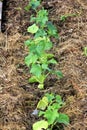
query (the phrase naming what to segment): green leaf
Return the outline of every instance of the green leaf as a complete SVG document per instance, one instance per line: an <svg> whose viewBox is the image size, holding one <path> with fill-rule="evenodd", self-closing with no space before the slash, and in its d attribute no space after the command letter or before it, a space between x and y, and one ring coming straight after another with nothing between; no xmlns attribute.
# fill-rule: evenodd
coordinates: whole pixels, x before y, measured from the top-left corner
<svg viewBox="0 0 87 130"><path fill-rule="evenodd" d="M31 76L33 77L29 78L29 81L30 83L39 82L36 76Z"/></svg>
<svg viewBox="0 0 87 130"><path fill-rule="evenodd" d="M47 70L49 70L48 65L48 64L43 63L42 65L42 69Z"/></svg>
<svg viewBox="0 0 87 130"><path fill-rule="evenodd" d="M32 40L27 40L23 43L27 46L29 46L30 45Z"/></svg>
<svg viewBox="0 0 87 130"><path fill-rule="evenodd" d="M40 65L38 64L33 64L31 69L30 72L31 73L38 77L41 75L42 71L42 69Z"/></svg>
<svg viewBox="0 0 87 130"><path fill-rule="evenodd" d="M39 117L43 115L44 115L45 112L40 110L39 113Z"/></svg>
<svg viewBox="0 0 87 130"><path fill-rule="evenodd" d="M46 130L48 127L48 122L44 120L40 120L42 121L39 121L33 124L33 130L40 130L45 129Z"/></svg>
<svg viewBox="0 0 87 130"><path fill-rule="evenodd" d="M44 30L40 29L39 29L35 35L35 38L40 37L46 36L47 34Z"/></svg>
<svg viewBox="0 0 87 130"><path fill-rule="evenodd" d="M39 28L38 27L36 24L32 24L34 25L29 26L27 30L29 32L33 34L37 32Z"/></svg>
<svg viewBox="0 0 87 130"><path fill-rule="evenodd" d="M69 119L68 115L60 113L58 118L57 119L58 122L60 123L64 123L66 125L70 124L69 123Z"/></svg>
<svg viewBox="0 0 87 130"><path fill-rule="evenodd" d="M52 59L48 61L48 63L55 64L57 64L57 61L56 60L52 58Z"/></svg>
<svg viewBox="0 0 87 130"><path fill-rule="evenodd" d="M45 41L45 50L50 50L52 47L52 43L48 37Z"/></svg>
<svg viewBox="0 0 87 130"><path fill-rule="evenodd" d="M42 27L44 27L46 23L48 20L48 14L47 10L43 9L42 9L37 13L36 22L37 23Z"/></svg>
<svg viewBox="0 0 87 130"><path fill-rule="evenodd" d="M58 70L58 71L55 72L55 73L59 78L63 78L63 76L62 72Z"/></svg>
<svg viewBox="0 0 87 130"><path fill-rule="evenodd" d="M59 116L58 112L56 111L58 110L52 110L54 111L50 110L46 110L46 113L45 111L44 116L47 120L49 125L54 124L54 123Z"/></svg>
<svg viewBox="0 0 87 130"><path fill-rule="evenodd" d="M38 58L38 56L37 55L33 55L31 52L29 55L25 57L25 64L29 67L30 64L36 63L36 62Z"/></svg>
<svg viewBox="0 0 87 130"><path fill-rule="evenodd" d="M46 53L47 59L53 58L51 57L54 57L54 55L49 53L47 55Z"/></svg>
<svg viewBox="0 0 87 130"><path fill-rule="evenodd" d="M36 50L39 55L44 52L45 48L45 46L43 42L44 41L40 41L36 47Z"/></svg>
<svg viewBox="0 0 87 130"><path fill-rule="evenodd" d="M34 22L36 20L36 16L35 18L32 14L30 17L30 22Z"/></svg>
<svg viewBox="0 0 87 130"><path fill-rule="evenodd" d="M48 34L57 38L58 36L57 30L55 26L52 24L53 23L49 21L47 24L48 30Z"/></svg>
<svg viewBox="0 0 87 130"><path fill-rule="evenodd" d="M52 94L46 93L45 95L48 99L49 104L51 101L52 103L52 101L55 97L54 98L54 94L50 93Z"/></svg>
<svg viewBox="0 0 87 130"><path fill-rule="evenodd" d="M24 9L27 11L29 11L30 7L29 3Z"/></svg>
<svg viewBox="0 0 87 130"><path fill-rule="evenodd" d="M44 84L39 84L38 87L40 89L44 89Z"/></svg>
<svg viewBox="0 0 87 130"><path fill-rule="evenodd" d="M35 10L40 4L40 1L38 0L31 0L29 5L30 5L31 8Z"/></svg>
<svg viewBox="0 0 87 130"><path fill-rule="evenodd" d="M44 96L38 103L37 108L42 110L46 110L45 109L48 105L48 101L47 97Z"/></svg>
<svg viewBox="0 0 87 130"><path fill-rule="evenodd" d="M57 110L57 111L62 107L61 104L55 103L53 103L52 108L53 110Z"/></svg>
<svg viewBox="0 0 87 130"><path fill-rule="evenodd" d="M56 95L56 101L57 103L62 105L63 104L64 104L62 100L60 95Z"/></svg>
<svg viewBox="0 0 87 130"><path fill-rule="evenodd" d="M84 53L86 57L87 55L87 47L84 47Z"/></svg>
<svg viewBox="0 0 87 130"><path fill-rule="evenodd" d="M46 77L46 75L41 75L38 77L39 83L43 84Z"/></svg>
<svg viewBox="0 0 87 130"><path fill-rule="evenodd" d="M29 80L30 83L37 82L41 84L43 84L46 77L46 75L39 75L41 76L36 77L38 76L32 76Z"/></svg>

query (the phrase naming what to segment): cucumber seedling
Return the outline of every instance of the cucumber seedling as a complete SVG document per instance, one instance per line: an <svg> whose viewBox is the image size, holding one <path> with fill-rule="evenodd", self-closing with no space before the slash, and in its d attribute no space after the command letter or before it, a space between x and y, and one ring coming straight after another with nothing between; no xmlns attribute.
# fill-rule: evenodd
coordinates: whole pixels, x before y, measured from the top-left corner
<svg viewBox="0 0 87 130"><path fill-rule="evenodd" d="M45 80L50 73L52 74L56 74L59 78L63 78L61 77L63 76L61 71L57 70L56 71L51 69L49 66L52 64L57 64L57 62L54 57L54 55L50 52L51 48L52 50L53 44L51 40L51 37L58 38L58 33L56 28L48 18L48 11L43 8L38 11L37 8L40 4L40 1L36 0L31 0L29 6L31 8L34 10L36 15L32 15L30 20L33 24L27 28L28 33L30 33L32 34L32 38L26 41L25 40L25 45L27 45L29 49L29 53L25 58L25 62L28 67L29 67L31 75L31 78L29 80L30 83L35 83L35 82L39 83L38 88L42 89L44 88L44 84ZM32 6L31 2L34 2L33 8Z"/></svg>
<svg viewBox="0 0 87 130"><path fill-rule="evenodd" d="M44 97L39 101L37 106L37 110L39 110L38 114L39 118L40 116L42 120L38 121L33 124L33 130L40 130L44 129L49 130L53 130L54 126L58 127L58 124L62 123L63 124L68 125L69 123L69 119L68 115L67 115L63 113L59 112L60 108L62 108L65 103L63 102L60 95L56 95L51 93L52 94L46 93Z"/></svg>

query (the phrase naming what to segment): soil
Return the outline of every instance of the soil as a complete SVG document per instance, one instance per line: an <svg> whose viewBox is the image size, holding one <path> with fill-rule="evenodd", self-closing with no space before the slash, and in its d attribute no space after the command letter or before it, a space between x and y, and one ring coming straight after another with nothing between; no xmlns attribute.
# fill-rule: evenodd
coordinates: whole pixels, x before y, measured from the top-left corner
<svg viewBox="0 0 87 130"><path fill-rule="evenodd" d="M28 2L28 0L22 1L24 0L10 0L5 3L4 1L2 28L3 33L0 33L0 130L32 130L32 124L39 119L31 114L35 110L38 100L43 96L45 92L53 92L62 96L62 99L67 103L61 111L69 115L70 119L70 126L62 126L64 130L87 130L87 56L84 55L83 50L86 45L87 47L87 1L85 0L53 0L55 1L49 0L42 0L42 4L49 12L49 17L51 21L53 21L59 32L59 36L60 36L58 41L53 40L54 46L52 51L55 55L56 59L57 59L59 64L55 66L55 69L62 71L64 75L62 79L58 79L54 76L49 76L45 83L45 90L41 90L37 89L37 84L28 84L28 80L30 76L29 71L24 62L24 58L27 53L27 49L24 44L24 41L30 38L30 37L26 30L31 23L29 22L31 13L32 15L32 10L26 12L24 9ZM59 19L61 15L73 14L73 12L77 16L69 17L63 22ZM56 127L55 130L59 130Z"/></svg>

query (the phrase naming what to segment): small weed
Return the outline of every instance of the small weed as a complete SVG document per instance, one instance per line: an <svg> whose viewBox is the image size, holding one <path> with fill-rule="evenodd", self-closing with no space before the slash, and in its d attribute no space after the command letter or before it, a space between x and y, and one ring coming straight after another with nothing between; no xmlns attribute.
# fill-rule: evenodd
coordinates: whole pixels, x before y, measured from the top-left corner
<svg viewBox="0 0 87 130"><path fill-rule="evenodd" d="M43 119L39 121L37 121L37 122L33 124L33 130L40 130L44 129L48 130L52 130L54 126L55 126L59 123L64 123L62 124L68 125L69 123L69 117L65 114L59 112L60 108L62 108L65 103L63 102L60 96L60 95L49 94L47 93L38 103L37 108L39 111L38 115Z"/></svg>
<svg viewBox="0 0 87 130"><path fill-rule="evenodd" d="M78 14L69 14L65 15L61 15L60 20L64 22L68 17L78 16L76 15Z"/></svg>
<svg viewBox="0 0 87 130"><path fill-rule="evenodd" d="M83 52L86 57L87 55L87 47L84 47L84 52Z"/></svg>

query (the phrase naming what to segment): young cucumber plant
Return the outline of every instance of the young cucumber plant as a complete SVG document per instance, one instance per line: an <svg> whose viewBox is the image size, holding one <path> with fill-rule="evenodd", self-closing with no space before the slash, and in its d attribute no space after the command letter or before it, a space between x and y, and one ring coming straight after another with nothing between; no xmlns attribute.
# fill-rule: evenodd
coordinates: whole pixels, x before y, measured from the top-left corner
<svg viewBox="0 0 87 130"><path fill-rule="evenodd" d="M34 9L36 13L36 18L35 16L31 16L31 22L33 22L33 24L32 25L28 27L27 31L33 35L33 38L29 39L30 40L25 41L25 43L28 47L29 49L29 53L25 58L25 62L28 67L29 67L31 75L31 78L29 80L30 83L34 83L35 82L39 83L38 88L43 89L44 87L44 82L47 77L50 73L55 74L60 78L63 76L61 72L61 71L57 70L59 71L52 70L49 66L51 64L57 64L57 62L54 57L54 55L49 52L53 45L52 41L50 40L52 36L53 37L58 38L58 33L56 28L52 23L52 22L48 20L48 12L43 7L41 10L37 11L36 8L39 6L40 2L41 1L35 0L31 0L30 4L29 4L29 8L30 8ZM33 4L31 4L32 3L33 1Z"/></svg>
<svg viewBox="0 0 87 130"><path fill-rule="evenodd" d="M47 93L38 103L37 108L39 111L38 115L43 119L39 121L37 121L37 122L33 124L33 130L43 130L41 129L49 130L53 130L54 126L58 127L59 122L60 123L64 123L62 124L68 125L69 123L69 117L65 114L59 112L59 109L62 108L63 104L64 106L64 103L59 95L49 94Z"/></svg>

